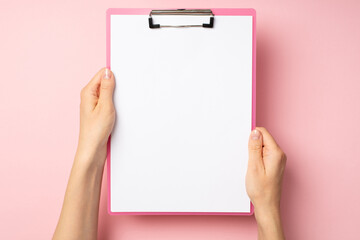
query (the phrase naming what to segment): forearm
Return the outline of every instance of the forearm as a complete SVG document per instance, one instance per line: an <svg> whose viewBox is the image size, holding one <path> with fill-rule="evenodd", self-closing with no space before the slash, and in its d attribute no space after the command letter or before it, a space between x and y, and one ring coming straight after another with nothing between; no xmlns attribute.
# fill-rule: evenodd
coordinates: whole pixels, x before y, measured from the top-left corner
<svg viewBox="0 0 360 240"><path fill-rule="evenodd" d="M255 209L255 216L257 221L258 227L258 239L261 240L283 240L285 239L282 227L280 212L279 208L277 207L271 208L265 207L267 208L261 208Z"/></svg>
<svg viewBox="0 0 360 240"><path fill-rule="evenodd" d="M61 214L53 239L97 239L97 229L100 195L104 161L94 161L95 156L91 154L87 156L78 151L75 158L71 172L66 192Z"/></svg>

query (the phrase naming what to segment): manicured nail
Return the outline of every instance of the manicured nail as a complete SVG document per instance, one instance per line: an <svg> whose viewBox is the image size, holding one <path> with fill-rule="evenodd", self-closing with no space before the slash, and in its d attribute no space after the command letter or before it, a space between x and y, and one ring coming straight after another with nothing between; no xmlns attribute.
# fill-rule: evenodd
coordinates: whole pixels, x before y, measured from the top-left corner
<svg viewBox="0 0 360 240"><path fill-rule="evenodd" d="M104 77L102 78L106 79L110 79L111 75L111 73L109 69L107 68L106 68L104 73Z"/></svg>
<svg viewBox="0 0 360 240"><path fill-rule="evenodd" d="M254 140L258 140L260 137L260 132L256 129L252 131L251 134L251 138Z"/></svg>

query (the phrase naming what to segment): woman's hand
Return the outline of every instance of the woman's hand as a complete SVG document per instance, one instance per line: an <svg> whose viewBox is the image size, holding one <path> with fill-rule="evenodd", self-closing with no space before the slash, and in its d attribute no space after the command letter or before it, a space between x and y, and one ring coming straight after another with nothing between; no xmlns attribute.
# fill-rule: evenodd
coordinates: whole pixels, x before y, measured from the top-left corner
<svg viewBox="0 0 360 240"><path fill-rule="evenodd" d="M59 221L54 234L53 239L66 239L70 240L74 239L97 239L97 231L100 195L103 171L107 150L107 142L115 121L115 112L112 98L115 84L113 75L108 69L102 68L81 92L80 121L80 131L78 147L69 180Z"/></svg>
<svg viewBox="0 0 360 240"><path fill-rule="evenodd" d="M251 132L249 140L249 154L248 169L246 177L246 186L247 192L255 208L255 216L258 224L259 232L259 239L284 239L280 217L280 208L281 188L284 170L286 163L286 156L269 133L265 128L257 128Z"/></svg>
<svg viewBox="0 0 360 240"><path fill-rule="evenodd" d="M106 159L107 143L110 134L113 128L115 120L115 110L113 102L113 93L115 85L114 77L110 70L103 67L81 91L80 118L80 130L78 148L76 154L82 156L81 159L85 159L91 163L95 162L97 164L103 165Z"/></svg>

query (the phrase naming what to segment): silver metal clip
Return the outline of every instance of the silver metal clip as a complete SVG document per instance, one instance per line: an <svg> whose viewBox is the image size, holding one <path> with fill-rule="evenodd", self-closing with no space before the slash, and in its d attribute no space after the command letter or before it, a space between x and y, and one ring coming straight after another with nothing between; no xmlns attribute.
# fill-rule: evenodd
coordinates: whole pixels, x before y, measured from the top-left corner
<svg viewBox="0 0 360 240"><path fill-rule="evenodd" d="M209 9L178 9L176 10L152 10L149 15L149 28L153 29L158 28L167 28L172 27L176 28L193 27L213 28L214 24L214 16L213 12ZM197 25L165 25L155 24L154 25L152 16L155 15L182 15L203 16L210 16L210 20L209 23L205 23Z"/></svg>

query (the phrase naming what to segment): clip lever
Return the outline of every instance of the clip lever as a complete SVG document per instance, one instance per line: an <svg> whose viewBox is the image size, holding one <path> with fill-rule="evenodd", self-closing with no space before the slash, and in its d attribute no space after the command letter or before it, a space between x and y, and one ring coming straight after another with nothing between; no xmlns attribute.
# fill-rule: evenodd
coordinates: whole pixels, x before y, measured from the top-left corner
<svg viewBox="0 0 360 240"><path fill-rule="evenodd" d="M149 28L153 29L160 28L166 28L171 27L175 28L194 27L213 28L214 24L214 16L213 12L209 9L178 9L176 10L152 10L149 15ZM203 16L210 16L210 20L209 23L205 23L197 25L166 25L154 24L152 16L154 15L182 15Z"/></svg>

